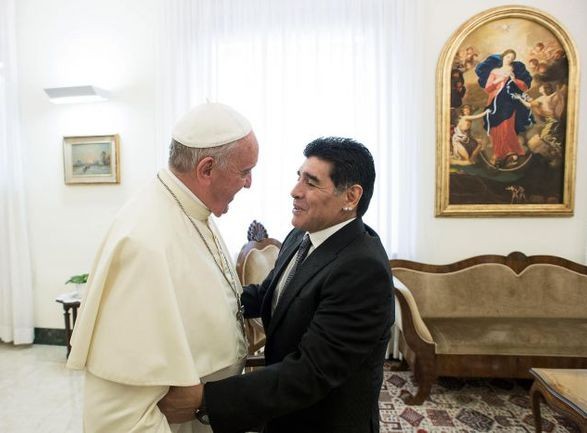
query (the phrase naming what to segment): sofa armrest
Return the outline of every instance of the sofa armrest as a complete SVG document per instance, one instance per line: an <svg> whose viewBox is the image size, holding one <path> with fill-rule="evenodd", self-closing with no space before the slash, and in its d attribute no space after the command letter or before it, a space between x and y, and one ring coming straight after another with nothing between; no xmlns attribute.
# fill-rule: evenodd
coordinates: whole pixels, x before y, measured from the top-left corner
<svg viewBox="0 0 587 433"><path fill-rule="evenodd" d="M409 289L396 279L394 283L396 290L396 296L398 299L400 305L401 317L401 328L405 336L407 329L413 329L419 338L423 341L430 344L435 344L430 332L423 320L418 309L415 299Z"/></svg>

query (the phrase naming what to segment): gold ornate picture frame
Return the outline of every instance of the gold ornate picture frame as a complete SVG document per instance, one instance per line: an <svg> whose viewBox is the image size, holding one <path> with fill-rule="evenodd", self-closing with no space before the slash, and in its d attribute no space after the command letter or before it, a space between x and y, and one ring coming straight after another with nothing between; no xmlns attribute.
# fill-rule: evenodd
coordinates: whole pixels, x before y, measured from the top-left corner
<svg viewBox="0 0 587 433"><path fill-rule="evenodd" d="M109 183L120 183L119 156L119 136L115 134L113 135L87 136L78 136L64 137L63 141L64 163L64 179L66 184L86 184Z"/></svg>
<svg viewBox="0 0 587 433"><path fill-rule="evenodd" d="M575 157L579 66L575 47L569 35L554 18L534 8L519 6L507 6L488 10L471 18L454 33L444 47L437 68L436 126L437 130L436 216L571 216L574 208Z"/></svg>

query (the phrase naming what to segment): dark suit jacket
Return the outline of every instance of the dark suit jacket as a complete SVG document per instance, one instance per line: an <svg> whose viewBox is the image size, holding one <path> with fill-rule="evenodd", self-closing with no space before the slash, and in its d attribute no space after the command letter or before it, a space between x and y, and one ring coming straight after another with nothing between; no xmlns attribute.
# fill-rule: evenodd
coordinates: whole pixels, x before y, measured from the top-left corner
<svg viewBox="0 0 587 433"><path fill-rule="evenodd" d="M312 252L298 268L296 274L282 294L272 317L271 300L279 278L299 246L304 233L294 229L285 239L274 268L262 284L245 287L242 297L247 317L262 317L267 337L265 352L267 366L248 374L206 384L204 395L214 433L240 432L264 424L268 433L370 433L379 431L378 397L382 381L384 356L393 319L393 285L387 256L376 233L357 218L338 231Z"/></svg>

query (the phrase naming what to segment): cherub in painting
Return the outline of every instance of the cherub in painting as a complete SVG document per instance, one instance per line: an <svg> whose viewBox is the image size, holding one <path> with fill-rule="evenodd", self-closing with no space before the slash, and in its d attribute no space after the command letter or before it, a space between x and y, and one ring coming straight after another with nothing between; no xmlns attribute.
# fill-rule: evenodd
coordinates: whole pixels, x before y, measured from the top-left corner
<svg viewBox="0 0 587 433"><path fill-rule="evenodd" d="M460 109L461 114L455 127L451 140L451 165L471 165L475 163L479 154L483 148L482 142L474 138L471 133L472 121L480 118L486 115L486 111L476 114L471 114L472 110L471 105L465 104Z"/></svg>
<svg viewBox="0 0 587 433"><path fill-rule="evenodd" d="M566 86L562 85L557 89L549 82L540 85L539 90L540 96L534 99L524 95L516 95L515 97L528 108L532 110L537 117L544 122L540 132L534 135L528 142L528 147L535 153L540 153L550 161L552 165L559 165L562 161L562 148L564 140L564 127L561 123L561 119L564 114L566 90Z"/></svg>

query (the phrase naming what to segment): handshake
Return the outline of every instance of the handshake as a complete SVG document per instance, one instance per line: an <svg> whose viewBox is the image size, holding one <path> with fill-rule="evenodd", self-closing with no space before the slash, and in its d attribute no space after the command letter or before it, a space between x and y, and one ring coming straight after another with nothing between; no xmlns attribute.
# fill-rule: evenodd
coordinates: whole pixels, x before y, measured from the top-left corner
<svg viewBox="0 0 587 433"><path fill-rule="evenodd" d="M204 423L208 423L206 415L201 409L203 397L204 384L201 383L197 385L184 387L171 386L166 394L158 403L158 407L165 416L170 424L175 424L187 422L192 420L197 416L200 421Z"/></svg>

